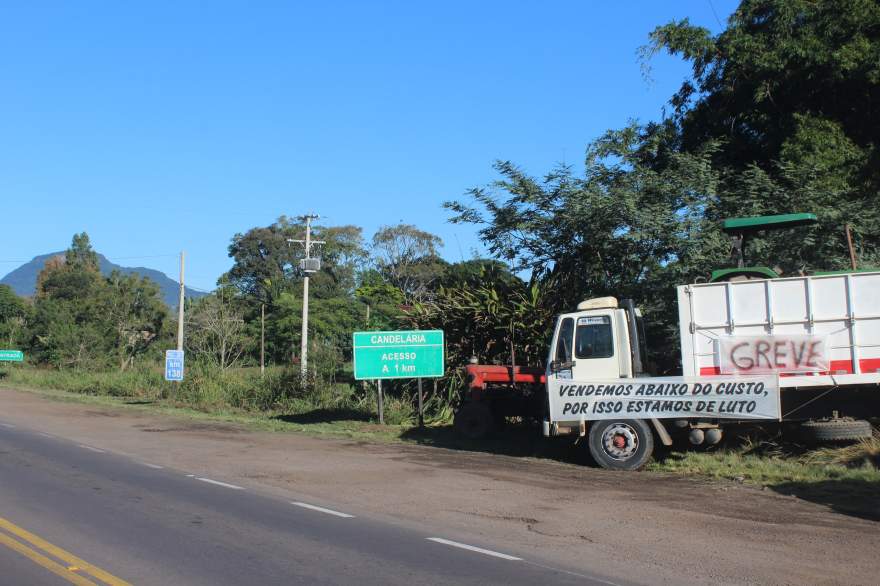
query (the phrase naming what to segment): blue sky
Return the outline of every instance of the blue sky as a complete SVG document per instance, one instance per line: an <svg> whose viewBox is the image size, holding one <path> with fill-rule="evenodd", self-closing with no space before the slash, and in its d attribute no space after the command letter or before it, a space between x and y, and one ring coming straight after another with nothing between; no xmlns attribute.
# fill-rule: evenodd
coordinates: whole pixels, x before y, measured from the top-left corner
<svg viewBox="0 0 880 586"><path fill-rule="evenodd" d="M0 219L0 275L40 253L66 248L74 232L88 231L97 250L121 264L151 266L176 277L178 250L187 250L188 284L208 290L230 265L226 250L231 236L279 217L313 211L327 217L324 223L362 225L368 239L379 226L404 221L442 236L447 259L458 260L480 247L473 227L451 225L441 204L493 179L492 161L508 158L538 176L562 160L579 164L589 140L632 119L655 120L688 71L686 65L665 55L653 59L653 82L643 79L636 52L654 26L682 17L715 31L732 11L737 3L729 0L648 1L362 2L78 2L7 2L0 12Z"/></svg>

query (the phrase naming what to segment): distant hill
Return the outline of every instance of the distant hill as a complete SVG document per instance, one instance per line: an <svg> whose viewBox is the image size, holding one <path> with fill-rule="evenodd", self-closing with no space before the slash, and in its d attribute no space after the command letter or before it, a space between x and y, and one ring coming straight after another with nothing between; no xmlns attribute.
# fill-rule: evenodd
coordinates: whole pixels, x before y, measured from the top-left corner
<svg viewBox="0 0 880 586"><path fill-rule="evenodd" d="M124 274L135 274L148 278L158 284L161 290L164 301L169 307L176 308L178 304L179 288L179 283L158 270L142 267L125 267L114 264L102 255L98 254L100 271L105 275L110 275L113 270L117 270ZM63 251L38 256L9 273L0 280L0 284L9 285L18 295L28 297L34 294L38 275L49 258L65 255ZM198 298L206 294L186 287L185 296L191 298Z"/></svg>

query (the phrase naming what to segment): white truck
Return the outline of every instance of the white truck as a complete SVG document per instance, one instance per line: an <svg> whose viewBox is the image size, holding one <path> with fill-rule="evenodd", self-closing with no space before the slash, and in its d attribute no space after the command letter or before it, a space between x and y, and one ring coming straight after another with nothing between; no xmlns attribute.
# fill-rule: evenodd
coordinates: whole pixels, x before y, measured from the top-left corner
<svg viewBox="0 0 880 586"><path fill-rule="evenodd" d="M653 377L646 371L647 348L641 314L632 301L619 302L613 297L586 300L574 312L561 314L556 321L546 368L471 364L466 367L466 383L454 421L457 432L473 439L486 435L497 421L512 415L542 418L544 436L573 435L588 436L588 445L596 462L606 468L639 469L650 459L656 439L666 445L673 443L669 431L686 431L692 444L720 442L725 424L755 420L800 423L801 431L816 440L848 440L870 437L873 427L863 418L880 417L880 271L842 272L780 278L772 268L743 266L742 247L744 236L769 226L790 227L816 221L812 213L727 220L723 229L732 234L740 266L715 272L709 282L677 287L682 377Z"/></svg>

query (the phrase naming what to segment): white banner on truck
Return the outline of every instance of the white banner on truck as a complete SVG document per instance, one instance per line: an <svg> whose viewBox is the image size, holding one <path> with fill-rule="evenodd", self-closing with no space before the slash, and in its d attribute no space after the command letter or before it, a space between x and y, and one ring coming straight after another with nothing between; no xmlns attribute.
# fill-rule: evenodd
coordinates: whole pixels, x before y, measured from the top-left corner
<svg viewBox="0 0 880 586"><path fill-rule="evenodd" d="M748 336L722 336L717 339L719 365L721 374L738 374L742 375L772 373L815 372L826 372L830 370L827 337L806 335L787 334L783 335Z"/></svg>
<svg viewBox="0 0 880 586"><path fill-rule="evenodd" d="M748 420L753 419L780 420L780 404L778 378L774 376L746 377L659 377L632 379L586 380L550 380L548 386L551 421L602 420L606 419L693 418Z"/></svg>

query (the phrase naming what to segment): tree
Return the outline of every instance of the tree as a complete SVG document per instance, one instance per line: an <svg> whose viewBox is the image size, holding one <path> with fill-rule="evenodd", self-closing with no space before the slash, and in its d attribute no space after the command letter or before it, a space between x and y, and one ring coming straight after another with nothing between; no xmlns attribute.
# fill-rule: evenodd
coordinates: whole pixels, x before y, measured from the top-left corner
<svg viewBox="0 0 880 586"><path fill-rule="evenodd" d="M247 351L253 347L253 342L247 335L240 302L233 297L231 287L222 285L216 292L194 302L189 314L189 333L186 339L186 344L194 356L202 358L223 370L236 366L244 356Z"/></svg>
<svg viewBox="0 0 880 586"><path fill-rule="evenodd" d="M269 226L253 228L243 234L239 233L234 236L228 250L234 263L228 274L228 281L243 294L254 299L258 302L271 305L290 283L296 271L294 251L287 240L295 237L291 220L285 216L281 216L277 221Z"/></svg>
<svg viewBox="0 0 880 586"><path fill-rule="evenodd" d="M399 224L395 226L384 226L373 236L371 251L376 267L386 280L402 292L406 303L418 302L423 299L436 279L443 273L445 262L439 257L438 249L443 243L439 237L407 224Z"/></svg>
<svg viewBox="0 0 880 586"><path fill-rule="evenodd" d="M879 111L874 105L880 102L880 5L871 0L744 0L731 18L726 30L715 36L685 20L655 28L643 56L664 50L692 62L693 74L672 99L673 115L659 122L610 131L588 147L584 176L575 176L570 167L560 166L538 181L508 161L495 164L502 180L470 191L473 202L448 202L454 221L480 225L480 236L492 254L541 285L555 311L571 307L583 297L610 295L635 298L646 311L653 339L677 340L674 285L692 281L724 263L728 246L719 228L721 218L811 211L819 217L819 226L799 232L795 243L790 232L766 234L751 239L751 262L779 266L788 274L804 270L848 268L843 223L852 225L862 265L880 262L880 208L876 200L880 188ZM654 344L672 358L675 344Z"/></svg>
<svg viewBox="0 0 880 586"><path fill-rule="evenodd" d="M0 342L7 348L15 348L19 346L27 321L30 308L25 300L16 295L10 286L0 284Z"/></svg>
<svg viewBox="0 0 880 586"><path fill-rule="evenodd" d="M108 278L103 278L99 271L97 255L92 249L87 235L83 233L74 236L71 246L64 255L49 260L38 277L32 327L32 346L39 357L57 367L88 368L102 368L114 364L123 369L138 355L144 353L159 335L166 313L158 286L147 279L115 272Z"/></svg>
<svg viewBox="0 0 880 586"><path fill-rule="evenodd" d="M245 322L246 335L255 340L259 335L261 304L265 304L266 318L266 355L269 361L288 362L298 356L304 272L298 266L303 254L302 244L287 241L304 239L305 223L283 216L266 228L255 228L234 237L229 249L234 265L226 277L238 295L237 306ZM321 270L310 275L310 311L315 339L323 339L324 332L314 324L320 322L322 307L334 307L345 316L363 313L364 309L354 297L358 276L367 260L361 228L354 226L316 226L312 227L312 239L325 241L311 252L321 257ZM334 348L350 346L350 340L338 347L338 331L328 335ZM351 335L349 329L343 338ZM340 317L339 322L348 322Z"/></svg>
<svg viewBox="0 0 880 586"><path fill-rule="evenodd" d="M862 262L870 264L880 262L880 206L876 206L880 183L880 110L876 106L880 101L880 5L874 0L744 0L730 18L726 29L716 36L684 20L657 27L651 34L644 56L663 50L691 62L694 72L672 99L677 147L683 152L696 153L710 143L716 145L713 166L725 175L724 186L719 191L719 212L730 217L767 213L812 212L819 217L819 227L804 231L805 247L790 247L790 234L774 234L755 240L753 251L775 255L771 262L789 269L845 269L848 257L842 224L852 224Z"/></svg>
<svg viewBox="0 0 880 586"><path fill-rule="evenodd" d="M248 299L271 306L283 292L290 291L304 275L299 268L299 261L303 256L302 245L287 241L305 238L305 224L297 220L282 216L270 226L253 228L245 233L235 235L229 247L229 255L235 263L226 276L230 284ZM355 274L366 257L360 228L355 226L322 227L314 225L312 236L314 240L322 240L326 243L314 249L322 257L322 267L320 272L312 276L313 295L327 297L351 292L355 286Z"/></svg>
<svg viewBox="0 0 880 586"><path fill-rule="evenodd" d="M86 269L92 271L99 271L99 266L97 253L92 248L89 237L85 232L73 235L71 246L65 253L65 264L73 269Z"/></svg>
<svg viewBox="0 0 880 586"><path fill-rule="evenodd" d="M502 284L506 287L512 286L521 280L513 274L506 263L493 259L483 259L479 258L448 264L438 281L439 285L448 290L462 288L477 288L485 285L489 282Z"/></svg>
<svg viewBox="0 0 880 586"><path fill-rule="evenodd" d="M526 365L542 365L547 353L546 346L554 311L551 292L536 282L526 283L515 277L492 271L490 265L482 267L479 285L471 286L441 287L431 300L417 304L408 311L403 320L407 326L418 329L443 329L445 334L447 359L452 364L465 364L473 356L481 362Z"/></svg>
<svg viewBox="0 0 880 586"><path fill-rule="evenodd" d="M874 106L880 101L880 6L873 0L744 0L732 15L725 30L714 37L704 28L691 25L687 19L657 27L651 34L646 56L664 50L692 62L693 78L685 81L672 101L677 119L681 126L685 149L692 149L710 140L725 139L725 148L719 153L727 164L736 164L741 169L753 161L768 162L779 159L786 141L797 133L798 118L817 118L833 122L858 146L874 150L880 131L880 114Z"/></svg>
<svg viewBox="0 0 880 586"><path fill-rule="evenodd" d="M51 258L45 264L37 278L35 296L38 299L42 297L49 297L74 301L87 299L93 295L96 289L101 286L102 278L96 253L92 250L88 235L84 233L74 235L71 246L64 255Z"/></svg>
<svg viewBox="0 0 880 586"><path fill-rule="evenodd" d="M108 321L112 329L119 367L123 370L132 363L135 357L145 352L160 334L164 322L167 317L167 310L162 300L160 288L148 278L135 275L123 275L116 270L106 280L103 298L101 302L103 318Z"/></svg>
<svg viewBox="0 0 880 586"><path fill-rule="evenodd" d="M470 193L475 203L447 202L446 207L454 212L453 222L481 225L479 235L492 254L513 264L514 270L529 273L531 280L550 290L548 304L556 310L569 309L585 298L610 295L638 299L661 323L671 319L668 303L674 283L668 281L669 274L688 279L706 275L715 263L723 259L727 246L713 222L716 211L716 191L721 177L711 166L711 148L696 155L672 153L663 169L655 170L651 162L658 155L651 142L653 130L633 125L622 130L610 132L589 146L584 176L575 176L570 166L560 166L539 181L507 161L495 164L502 177L488 188L474 188Z"/></svg>
<svg viewBox="0 0 880 586"><path fill-rule="evenodd" d="M396 318L401 315L401 308L405 302L403 292L398 288L387 281L383 277L376 269L369 269L359 274L359 284L355 292L356 298L365 305L365 311L364 320L360 327L364 329L393 329Z"/></svg>

